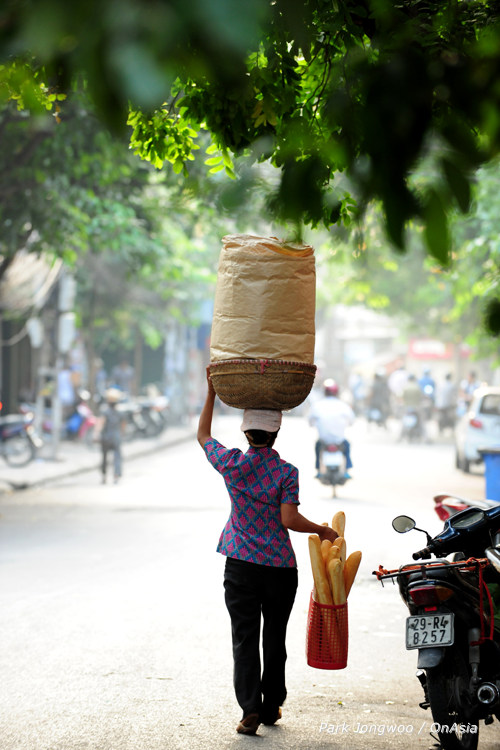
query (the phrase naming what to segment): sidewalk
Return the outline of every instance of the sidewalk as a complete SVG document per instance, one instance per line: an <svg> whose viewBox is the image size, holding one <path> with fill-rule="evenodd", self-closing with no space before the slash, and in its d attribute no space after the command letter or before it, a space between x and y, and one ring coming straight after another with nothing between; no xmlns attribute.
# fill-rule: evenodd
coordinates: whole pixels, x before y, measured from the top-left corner
<svg viewBox="0 0 500 750"><path fill-rule="evenodd" d="M101 460L100 448L98 444L90 448L81 443L64 440L60 443L56 458L53 457L52 445L47 441L39 451L36 459L24 467L14 468L7 465L3 459L0 465L0 494L12 490L23 490L49 483L56 480L88 471L94 471L98 470ZM122 448L124 459L128 461L162 450L187 440L195 439L196 429L194 422L184 425L169 426L161 435L155 438L133 440L123 444Z"/></svg>

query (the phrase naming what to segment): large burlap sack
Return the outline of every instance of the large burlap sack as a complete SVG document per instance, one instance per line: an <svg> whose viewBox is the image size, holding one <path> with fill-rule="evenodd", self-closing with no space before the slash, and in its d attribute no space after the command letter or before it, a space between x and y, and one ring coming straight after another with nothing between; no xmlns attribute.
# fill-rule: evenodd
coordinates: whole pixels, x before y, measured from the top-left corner
<svg viewBox="0 0 500 750"><path fill-rule="evenodd" d="M307 245L285 244L274 238L265 238L248 235L228 235L223 238L223 245L220 255L212 325L210 355L212 362L244 358L288 360L312 364L314 360L315 326L315 264L313 248Z"/></svg>

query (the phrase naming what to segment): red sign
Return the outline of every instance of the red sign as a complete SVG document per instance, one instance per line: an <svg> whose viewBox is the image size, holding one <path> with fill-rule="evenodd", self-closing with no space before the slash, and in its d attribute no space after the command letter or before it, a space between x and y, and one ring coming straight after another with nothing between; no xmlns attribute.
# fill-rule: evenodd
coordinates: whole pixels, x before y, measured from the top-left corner
<svg viewBox="0 0 500 750"><path fill-rule="evenodd" d="M411 339L409 345L409 356L415 359L422 359L426 360L431 359L448 360L452 358L453 352L452 345L435 339Z"/></svg>

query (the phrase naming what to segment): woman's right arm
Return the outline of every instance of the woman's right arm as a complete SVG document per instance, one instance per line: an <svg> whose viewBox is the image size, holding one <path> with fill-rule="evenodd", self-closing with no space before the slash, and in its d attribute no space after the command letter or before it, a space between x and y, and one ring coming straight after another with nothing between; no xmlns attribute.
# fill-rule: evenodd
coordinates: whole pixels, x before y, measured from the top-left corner
<svg viewBox="0 0 500 750"><path fill-rule="evenodd" d="M210 437L212 437L211 432L212 421L215 398L215 391L211 381L208 368L207 369L207 393L205 401L199 420L197 436L198 441L202 448Z"/></svg>

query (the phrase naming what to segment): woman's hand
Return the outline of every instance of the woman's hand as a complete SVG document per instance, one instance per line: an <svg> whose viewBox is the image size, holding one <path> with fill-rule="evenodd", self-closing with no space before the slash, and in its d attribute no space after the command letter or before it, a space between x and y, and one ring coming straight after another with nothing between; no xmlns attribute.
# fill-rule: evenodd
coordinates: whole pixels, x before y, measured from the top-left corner
<svg viewBox="0 0 500 750"><path fill-rule="evenodd" d="M321 526L311 521L298 512L298 505L291 503L281 503L281 520L285 528L298 532L305 533L317 533L320 537L321 541L328 539L333 542L339 536L336 530L334 530L327 526Z"/></svg>
<svg viewBox="0 0 500 750"><path fill-rule="evenodd" d="M324 541L326 539L333 543L339 536L337 531L327 526L320 526L318 533L321 541Z"/></svg>
<svg viewBox="0 0 500 750"><path fill-rule="evenodd" d="M208 391L209 395L213 395L214 396L216 395L214 387L212 381L210 372L210 368L208 365L206 369L206 374Z"/></svg>

